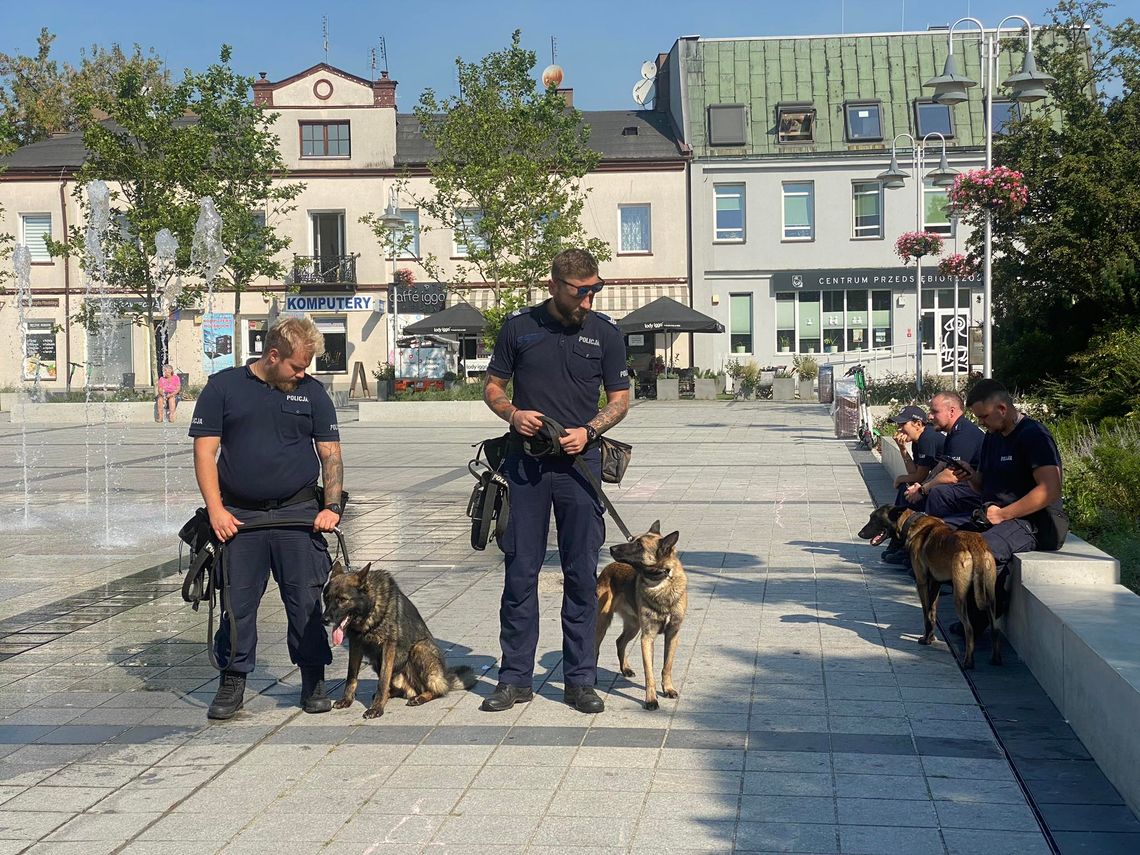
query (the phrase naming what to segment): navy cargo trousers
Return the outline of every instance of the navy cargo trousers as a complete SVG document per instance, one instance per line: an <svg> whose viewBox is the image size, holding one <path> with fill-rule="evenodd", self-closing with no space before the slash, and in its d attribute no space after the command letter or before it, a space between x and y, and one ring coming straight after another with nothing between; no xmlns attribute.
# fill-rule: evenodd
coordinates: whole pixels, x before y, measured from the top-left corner
<svg viewBox="0 0 1140 855"><path fill-rule="evenodd" d="M229 587L226 602L236 618L237 644L231 639L228 614L223 610L215 637L215 650L220 663L230 670L245 673L254 671L257 645L257 612L271 573L279 588L287 619L287 646L291 661L298 666L323 666L331 663L332 655L327 633L322 620L322 593L330 572L331 562L324 536L310 528L319 510L318 502L314 500L276 510L248 510L227 506L227 510L246 524L285 520L310 520L310 527L281 527L240 530L226 545L223 557L227 564Z"/></svg>
<svg viewBox="0 0 1140 855"><path fill-rule="evenodd" d="M596 671L595 631L597 602L596 591L598 552L605 540L604 509L591 484L574 466L572 457L560 456L535 458L518 452L507 456L502 470L510 483L510 507L508 525L500 544L505 554L505 581L500 611L502 657L498 681L511 685L531 687L539 632L538 575L545 556L552 507L556 524L558 549L563 575L563 596L561 612L564 685L569 686L594 686ZM600 453L594 448L580 456L600 480Z"/></svg>

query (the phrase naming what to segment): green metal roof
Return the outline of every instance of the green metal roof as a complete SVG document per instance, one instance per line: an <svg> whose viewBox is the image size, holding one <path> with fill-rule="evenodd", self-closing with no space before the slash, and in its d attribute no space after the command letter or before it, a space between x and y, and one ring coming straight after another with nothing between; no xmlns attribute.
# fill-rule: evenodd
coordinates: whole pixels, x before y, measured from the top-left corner
<svg viewBox="0 0 1140 855"><path fill-rule="evenodd" d="M763 38L680 41L689 100L690 138L695 157L801 156L887 148L896 133L915 133L914 101L931 97L922 83L941 74L948 51L946 30L928 32L788 38ZM958 70L978 82L968 101L951 107L955 136L948 144L960 147L984 147L984 118L977 31L956 31L954 52ZM749 106L748 144L741 147L708 145L707 107L720 104L741 104ZM811 101L816 111L814 144L779 144L775 132L777 104ZM857 100L880 100L883 142L848 143L845 137L844 103ZM1008 39L999 60L995 100L1007 97L999 84L1021 66L1025 42ZM1021 109L1041 110L1041 102Z"/></svg>

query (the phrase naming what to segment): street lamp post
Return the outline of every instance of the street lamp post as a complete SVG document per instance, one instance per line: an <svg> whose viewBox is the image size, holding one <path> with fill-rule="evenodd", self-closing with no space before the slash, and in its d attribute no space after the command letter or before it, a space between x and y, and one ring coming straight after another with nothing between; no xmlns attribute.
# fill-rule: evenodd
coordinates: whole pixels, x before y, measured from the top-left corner
<svg viewBox="0 0 1140 855"><path fill-rule="evenodd" d="M1031 22L1021 15L1010 15L1003 19L996 28L988 29L976 18L964 17L954 23L948 31L948 52L943 74L926 82L922 86L935 90L932 98L935 102L950 105L968 100L968 89L977 85L976 81L957 73L954 58L954 32L961 24L975 24L980 34L979 47L984 86L985 167L988 172L993 167L993 97L1002 27L1009 21L1019 21L1021 25L1016 32L1026 31L1027 49L1020 72L1011 75L1002 84L1010 90L1011 97L1020 103L1030 103L1046 97L1045 85L1053 81L1053 77L1037 70L1033 49L1033 31ZM983 375L988 378L992 376L992 213L987 207L984 224L983 291Z"/></svg>
<svg viewBox="0 0 1140 855"><path fill-rule="evenodd" d="M899 167L897 156L897 142L901 137L910 141L912 152L912 168L916 192L916 231L923 231L924 200L923 195L924 180L929 180L936 186L947 186L953 183L957 170L952 169L948 164L945 138L940 132L927 133L920 141L907 133L898 134L892 141L891 161L888 169L876 176L888 190L904 188L908 173ZM916 258L915 293L915 334L916 346L915 369L916 389L921 395L922 387L922 352L923 346L922 323L922 278L921 255ZM942 151L938 167L923 175L926 145L932 136L941 140Z"/></svg>
<svg viewBox="0 0 1140 855"><path fill-rule="evenodd" d="M398 199L398 190L394 185L389 189L388 205L380 221L382 226L387 230L389 237L389 258L391 269L391 298L389 302L389 310L391 317L391 362L393 370L397 375L398 349L396 341L398 333L398 283L395 276L397 251L397 234L407 226L407 221L399 216Z"/></svg>

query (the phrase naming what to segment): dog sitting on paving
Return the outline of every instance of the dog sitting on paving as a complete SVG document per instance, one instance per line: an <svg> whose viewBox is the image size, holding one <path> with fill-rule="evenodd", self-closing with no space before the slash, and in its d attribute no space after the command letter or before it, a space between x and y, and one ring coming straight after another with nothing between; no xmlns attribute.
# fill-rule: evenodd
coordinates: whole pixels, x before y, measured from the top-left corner
<svg viewBox="0 0 1140 855"><path fill-rule="evenodd" d="M624 625L616 643L620 670L626 678L634 675L627 656L627 645L640 631L645 681L645 707L651 711L659 708L653 669L653 641L659 633L665 632L665 655L661 678L663 696L671 698L680 697L671 678L680 630L687 608L687 577L675 549L680 532L661 535L660 521L655 521L648 532L627 543L612 546L609 551L615 560L604 568L597 582L598 609L596 631L596 648L598 652L615 614L621 616Z"/></svg>
<svg viewBox="0 0 1140 855"><path fill-rule="evenodd" d="M477 679L470 667L447 668L443 655L417 609L387 572L370 564L357 572L349 572L338 560L333 565L324 593L324 622L344 631L350 641L348 669L343 696L332 705L338 709L348 708L354 701L362 659L366 658L379 677L376 692L363 717L367 719L382 716L385 706L392 693L406 697L408 706L417 706L443 696L453 689L471 688Z"/></svg>
<svg viewBox="0 0 1140 855"><path fill-rule="evenodd" d="M988 613L993 630L992 663L999 666L1002 661L999 635L996 628L996 595L997 573L994 557L980 534L952 529L941 520L907 508L884 504L872 512L866 525L859 531L858 536L876 546L889 536L893 536L909 551L924 619L924 633L918 643L928 645L933 641L938 597L943 582L951 581L956 611L964 629L966 645L964 668L974 668L975 631L969 612L971 597L975 607Z"/></svg>

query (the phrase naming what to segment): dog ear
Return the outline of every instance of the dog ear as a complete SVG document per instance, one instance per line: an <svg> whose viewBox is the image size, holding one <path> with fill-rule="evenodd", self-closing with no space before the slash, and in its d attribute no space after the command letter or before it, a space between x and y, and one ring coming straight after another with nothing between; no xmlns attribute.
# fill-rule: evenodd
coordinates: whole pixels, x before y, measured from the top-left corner
<svg viewBox="0 0 1140 855"><path fill-rule="evenodd" d="M369 573L372 563L370 562L362 568L355 572L359 579L360 583L367 584Z"/></svg>
<svg viewBox="0 0 1140 855"><path fill-rule="evenodd" d="M332 564L330 571L330 577L340 575L344 573L345 569L342 562L338 557Z"/></svg>
<svg viewBox="0 0 1140 855"><path fill-rule="evenodd" d="M893 506L887 511L887 516L890 522L897 523L902 513L905 508Z"/></svg>
<svg viewBox="0 0 1140 855"><path fill-rule="evenodd" d="M679 531L674 531L660 540L657 547L657 554L660 558L666 556L674 550L679 537Z"/></svg>
<svg viewBox="0 0 1140 855"><path fill-rule="evenodd" d="M652 523L649 530L651 533L660 534L661 530L660 520L657 520Z"/></svg>

